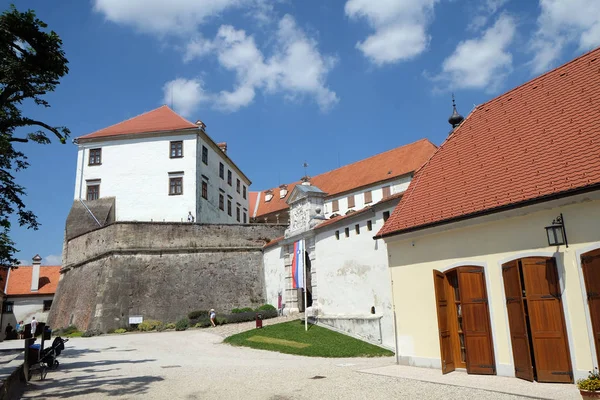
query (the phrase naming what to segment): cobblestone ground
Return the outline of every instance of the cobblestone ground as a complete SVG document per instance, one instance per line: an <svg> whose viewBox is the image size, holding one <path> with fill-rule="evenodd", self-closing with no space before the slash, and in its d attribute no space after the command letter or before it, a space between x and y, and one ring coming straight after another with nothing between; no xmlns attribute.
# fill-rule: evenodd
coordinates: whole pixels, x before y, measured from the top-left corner
<svg viewBox="0 0 600 400"><path fill-rule="evenodd" d="M222 343L222 337L254 327L250 323L239 326L225 326L217 328L179 332L142 333L71 339L66 345L66 349L60 357L61 364L59 370L49 372L44 382L35 377L28 385L23 399L129 399L133 398L156 399L256 399L279 400L302 399L442 399L494 399L501 400L522 399L522 397L484 390L423 382L417 380L363 373L358 371L394 364L393 358L365 358L333 359L301 357L277 353L230 346ZM272 324L278 320L263 321Z"/></svg>

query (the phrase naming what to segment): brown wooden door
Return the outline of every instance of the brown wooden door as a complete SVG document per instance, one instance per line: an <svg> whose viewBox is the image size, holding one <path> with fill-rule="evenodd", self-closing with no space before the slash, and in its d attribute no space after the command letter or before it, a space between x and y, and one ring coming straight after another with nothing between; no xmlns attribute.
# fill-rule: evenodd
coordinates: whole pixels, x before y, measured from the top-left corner
<svg viewBox="0 0 600 400"><path fill-rule="evenodd" d="M523 298L518 261L515 260L503 265L502 270L505 292L511 339L516 377L530 381L534 381L534 375L531 357L531 352L524 309Z"/></svg>
<svg viewBox="0 0 600 400"><path fill-rule="evenodd" d="M487 296L484 272L483 268L479 267L460 267L458 270L458 275L462 313L462 326L465 343L467 372L475 374L495 374L495 364Z"/></svg>
<svg viewBox="0 0 600 400"><path fill-rule="evenodd" d="M588 304L591 318L593 335L598 363L600 363L600 248L591 252L585 253L582 257L582 265L586 289Z"/></svg>
<svg viewBox="0 0 600 400"><path fill-rule="evenodd" d="M448 291L447 288L448 284L445 275L438 271L433 270L438 324L442 369L443 375L456 369L455 368L453 357L453 352L450 328L449 313Z"/></svg>
<svg viewBox="0 0 600 400"><path fill-rule="evenodd" d="M522 269L534 355L537 378L538 382L573 382L569 349L557 270L554 258L531 257L520 260Z"/></svg>

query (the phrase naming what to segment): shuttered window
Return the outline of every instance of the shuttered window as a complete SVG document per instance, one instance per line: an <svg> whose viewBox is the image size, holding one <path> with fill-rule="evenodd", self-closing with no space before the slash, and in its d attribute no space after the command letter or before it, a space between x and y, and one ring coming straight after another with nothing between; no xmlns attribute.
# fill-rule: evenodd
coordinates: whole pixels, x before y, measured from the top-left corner
<svg viewBox="0 0 600 400"><path fill-rule="evenodd" d="M339 202L338 200L334 200L332 203L332 212L336 212L339 211Z"/></svg>
<svg viewBox="0 0 600 400"><path fill-rule="evenodd" d="M355 200L354 195L351 195L347 197L348 203L348 208L352 208L355 207Z"/></svg>
<svg viewBox="0 0 600 400"><path fill-rule="evenodd" d="M383 194L383 198L387 198L387 197L391 196L391 188L390 186L386 186L382 188Z"/></svg>
<svg viewBox="0 0 600 400"><path fill-rule="evenodd" d="M367 204L372 202L372 192L370 191L368 191L364 193L364 203Z"/></svg>

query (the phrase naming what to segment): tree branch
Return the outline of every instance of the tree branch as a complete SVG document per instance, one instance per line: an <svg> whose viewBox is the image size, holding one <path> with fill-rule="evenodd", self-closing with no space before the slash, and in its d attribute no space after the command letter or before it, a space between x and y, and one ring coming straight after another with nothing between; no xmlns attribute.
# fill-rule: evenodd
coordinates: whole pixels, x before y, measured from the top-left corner
<svg viewBox="0 0 600 400"><path fill-rule="evenodd" d="M23 124L18 124L22 126L33 125L40 126L50 131L56 135L61 141L65 141L65 136L59 132L59 130L53 127L42 122L27 118L23 118L22 120Z"/></svg>
<svg viewBox="0 0 600 400"><path fill-rule="evenodd" d="M9 142L14 142L27 143L29 140L25 138L14 138L14 137L9 139Z"/></svg>

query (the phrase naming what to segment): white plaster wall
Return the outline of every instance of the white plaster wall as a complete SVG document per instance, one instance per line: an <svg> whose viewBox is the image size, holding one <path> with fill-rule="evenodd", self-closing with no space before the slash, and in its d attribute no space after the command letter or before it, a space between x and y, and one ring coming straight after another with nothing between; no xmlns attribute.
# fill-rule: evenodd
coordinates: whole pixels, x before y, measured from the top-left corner
<svg viewBox="0 0 600 400"><path fill-rule="evenodd" d="M275 245L264 250L263 261L264 275L265 277L266 303L270 304L276 307L278 306L278 295L282 294L282 302L285 303L286 283L286 277L285 256L284 252L285 246Z"/></svg>
<svg viewBox="0 0 600 400"><path fill-rule="evenodd" d="M168 136L107 141L95 143L79 144L75 191L74 198L86 200L86 180L100 179L100 197L116 196L116 221L186 221L189 210L198 219L195 214L196 206L196 164L197 134L181 134ZM169 196L169 172L183 171L183 195ZM183 140L183 158L170 158L170 141ZM102 165L89 166L89 149L102 148Z"/></svg>
<svg viewBox="0 0 600 400"><path fill-rule="evenodd" d="M339 210L335 212L336 214L343 215L349 210L348 205L348 196L354 195L355 205L352 209L357 211L368 205L372 205L382 200L383 198L383 187L390 186L391 191L391 195L405 192L409 185L412 178L411 176L405 176L395 180L386 183L376 185L339 196L333 196L326 199L325 206L325 216L328 220L333 213L332 208L332 203L334 200L338 200ZM364 199L364 193L371 190L372 196L372 202L365 204Z"/></svg>
<svg viewBox="0 0 600 400"><path fill-rule="evenodd" d="M485 271L496 365L499 375L514 376L514 365L501 267L503 263L519 258L533 256L555 256L562 292L562 300L575 380L583 377L596 365L587 300L585 294L580 258L582 253L600 247L600 231L597 226L600 219L600 200L592 199L590 195L582 195L581 199L570 198L552 202L558 206L532 206L511 211L515 215L501 214L491 216L492 220L477 224L471 220L470 225L454 228L446 226L432 233L416 232L411 236L393 236L387 239L396 314L400 362L411 365L440 367L440 351L432 270L444 271L462 265L474 265L483 266ZM548 246L544 227L560 214L564 214L569 246Z"/></svg>
<svg viewBox="0 0 600 400"><path fill-rule="evenodd" d="M49 311L43 313L43 302L46 300L52 300L54 296L50 295L51 296L39 296L17 297L9 297L4 301L14 302L12 313L3 313L2 318L2 327L1 336L3 340L5 336L4 332L7 325L10 322L14 330L17 322L23 320L25 324L30 323L33 316L40 322L46 323Z"/></svg>
<svg viewBox="0 0 600 400"><path fill-rule="evenodd" d="M198 141L197 156L198 204L198 209L199 221L209 223L217 223L234 224L243 223L243 213L246 212L246 223L249 223L249 184L239 174L221 150L199 135ZM208 200L202 198L201 194L201 183L203 179L208 182ZM202 162L202 145L208 149L208 166ZM225 195L224 210L219 210L219 195L221 193ZM227 212L227 204L228 196L231 196L232 206L232 214L230 217ZM220 178L219 173L219 164L224 163L224 179ZM232 171L232 182L231 187L227 182L227 178L228 170ZM238 222L236 218L236 208L240 207L240 221ZM240 193L237 193L236 181L240 179ZM246 186L246 199L243 198L243 187Z"/></svg>
<svg viewBox="0 0 600 400"><path fill-rule="evenodd" d="M373 240L373 237L383 225L383 211L393 211L393 206L374 213L370 211L358 218L350 218L316 232L316 271L319 289L318 294L319 316L324 318L333 317L355 318L355 322L347 322L345 326L361 326L360 331L354 331L356 335L370 339L381 336L382 345L394 350L394 340L391 289L386 246L384 240ZM371 306L375 306L376 312L375 316L381 316L381 319L372 319ZM372 221L372 231L367 230L367 219ZM355 224L360 225L360 234L355 233ZM348 227L350 236L345 238L345 227ZM335 238L335 231L340 231L339 240ZM337 327L343 329L344 324L338 323Z"/></svg>

